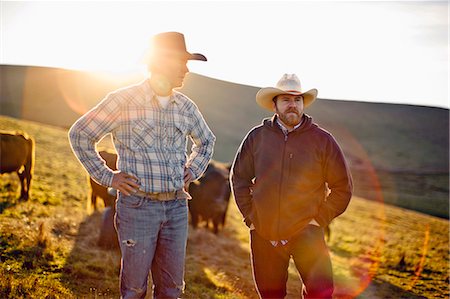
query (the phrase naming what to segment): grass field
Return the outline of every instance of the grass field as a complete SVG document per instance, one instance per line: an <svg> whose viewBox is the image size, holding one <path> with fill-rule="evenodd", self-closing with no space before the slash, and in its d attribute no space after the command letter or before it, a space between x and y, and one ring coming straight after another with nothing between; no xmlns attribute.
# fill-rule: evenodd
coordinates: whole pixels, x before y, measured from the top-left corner
<svg viewBox="0 0 450 299"><path fill-rule="evenodd" d="M316 123L332 133L342 147L352 172L355 173L355 194L373 200L383 197L385 201L397 206L448 219L449 205L448 199L449 189L449 113L447 109L406 105L320 99L304 110ZM271 112L261 109L255 102L255 96L259 88L221 81L191 73L187 78L183 92L195 100L210 126L218 138L214 155L216 159L231 162L243 138L252 127L260 124L263 118L272 116ZM382 187L378 195L373 192L378 185ZM373 173L376 180L367 180ZM374 169L372 173L367 169Z"/></svg>
<svg viewBox="0 0 450 299"><path fill-rule="evenodd" d="M31 199L27 202L17 202L19 184L15 174L2 175L0 181L0 298L118 298L119 252L103 250L96 246L101 220L101 213L86 213L88 187L86 174L71 152L67 138L67 131L56 127L0 116L0 128L11 130L19 129L34 137L36 142L36 164L31 189ZM354 197L346 213L332 223L332 233L329 245L331 251L336 285L335 298L449 298L449 221L388 205L384 203ZM253 284L249 257L248 234L235 205L231 199L226 229L216 236L203 228L195 230L190 229L186 265L186 290L184 298L257 298ZM298 278L291 264L288 286L289 292L288 298L298 298L301 286Z"/></svg>
<svg viewBox="0 0 450 299"><path fill-rule="evenodd" d="M350 101L320 98L304 111L313 117L314 122L331 132L342 147L354 177L355 185L354 194L372 200L382 200L393 205L448 219L449 216L449 110L442 108L407 105ZM118 76L47 67L8 65L0 65L1 88L0 93L0 110L4 115L67 128L82 114L95 105L108 93L118 88L137 83L144 79L143 74L131 74ZM214 154L215 160L231 162L243 138L252 127L260 124L264 117L270 117L272 113L261 108L255 103L255 95L260 88L219 80L190 72L181 91L190 97L198 106L217 138Z"/></svg>

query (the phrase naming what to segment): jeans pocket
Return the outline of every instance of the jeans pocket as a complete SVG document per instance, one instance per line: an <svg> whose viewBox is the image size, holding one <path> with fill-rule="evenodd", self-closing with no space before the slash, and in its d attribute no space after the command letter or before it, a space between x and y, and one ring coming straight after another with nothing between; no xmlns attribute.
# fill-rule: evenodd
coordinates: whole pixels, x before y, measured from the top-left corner
<svg viewBox="0 0 450 299"><path fill-rule="evenodd" d="M125 207L130 208L138 208L142 206L144 202L145 199L143 197L131 196L121 196L118 201L119 204Z"/></svg>
<svg viewBox="0 0 450 299"><path fill-rule="evenodd" d="M175 203L176 207L186 207L187 205L187 199L177 199L176 201L175 199Z"/></svg>

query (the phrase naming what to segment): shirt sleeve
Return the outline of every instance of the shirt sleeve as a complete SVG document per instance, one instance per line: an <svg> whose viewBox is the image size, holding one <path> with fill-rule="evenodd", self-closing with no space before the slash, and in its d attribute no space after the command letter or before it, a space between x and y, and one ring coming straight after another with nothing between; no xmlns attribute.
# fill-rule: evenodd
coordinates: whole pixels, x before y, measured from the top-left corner
<svg viewBox="0 0 450 299"><path fill-rule="evenodd" d="M188 158L186 165L194 176L194 180L200 178L206 169L212 157L213 151L214 146L216 138L208 126L198 108L194 104L193 117L193 125L190 133L190 137L193 143L190 156Z"/></svg>
<svg viewBox="0 0 450 299"><path fill-rule="evenodd" d="M325 172L325 179L331 192L323 203L320 205L318 215L316 219L322 227L327 226L333 219L341 214L346 210L351 198L353 190L353 184L351 174L343 153L341 149L333 137L330 136L330 139L327 145L324 168Z"/></svg>
<svg viewBox="0 0 450 299"><path fill-rule="evenodd" d="M111 186L114 173L111 169L107 167L105 162L101 157L96 150L96 144L107 134L113 131L117 125L117 121L120 115L121 106L114 94L110 94L96 106L76 121L69 130L69 138L70 144L75 155L91 177L100 184L104 186Z"/></svg>
<svg viewBox="0 0 450 299"><path fill-rule="evenodd" d="M251 227L252 221L251 219L253 210L252 195L253 180L255 176L254 164L251 139L248 134L244 139L237 152L231 171L230 179L231 181L233 194L238 207L244 218L244 221L248 227Z"/></svg>

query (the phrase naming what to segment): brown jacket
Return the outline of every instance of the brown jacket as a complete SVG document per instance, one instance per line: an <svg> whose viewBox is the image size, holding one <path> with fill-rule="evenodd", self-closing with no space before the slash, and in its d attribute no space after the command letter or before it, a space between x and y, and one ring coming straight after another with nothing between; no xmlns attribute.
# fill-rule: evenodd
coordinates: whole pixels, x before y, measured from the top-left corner
<svg viewBox="0 0 450 299"><path fill-rule="evenodd" d="M276 115L271 119L265 119L262 125L255 127L247 134L238 151L233 164L231 178L235 199L247 225L253 223L258 233L268 240L277 240L288 239L294 236L299 232L314 218L323 227L327 225L336 217L345 211L349 203L352 193L352 178L341 149L331 134L314 123L311 117L304 115L302 124L299 128L285 135L276 123ZM331 191L330 195L326 196L326 182Z"/></svg>

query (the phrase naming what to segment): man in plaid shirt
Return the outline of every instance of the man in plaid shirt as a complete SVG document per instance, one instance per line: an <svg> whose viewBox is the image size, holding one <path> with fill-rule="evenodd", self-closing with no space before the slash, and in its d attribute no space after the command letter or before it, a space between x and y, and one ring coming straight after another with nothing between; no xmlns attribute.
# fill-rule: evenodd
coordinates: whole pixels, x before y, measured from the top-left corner
<svg viewBox="0 0 450 299"><path fill-rule="evenodd" d="M122 256L120 279L121 298L144 298L146 294L148 274L151 270L154 287L154 298L179 298L184 288L184 265L188 227L188 215L187 200L191 197L184 189L185 185L201 176L211 158L215 141L215 137L209 128L196 105L186 96L172 89L182 86L185 75L188 71L187 60L197 60L206 61L206 57L201 54L192 54L187 52L183 35L176 32L167 32L153 36L153 51L148 63L150 78L136 85L123 88L109 94L95 107L80 118L70 129L69 136L72 148L76 156L92 178L101 184L118 190L115 220ZM95 144L108 133L112 134L114 144L118 153L118 172L109 169L96 150ZM186 152L187 136L193 141L192 152L188 158Z"/></svg>

